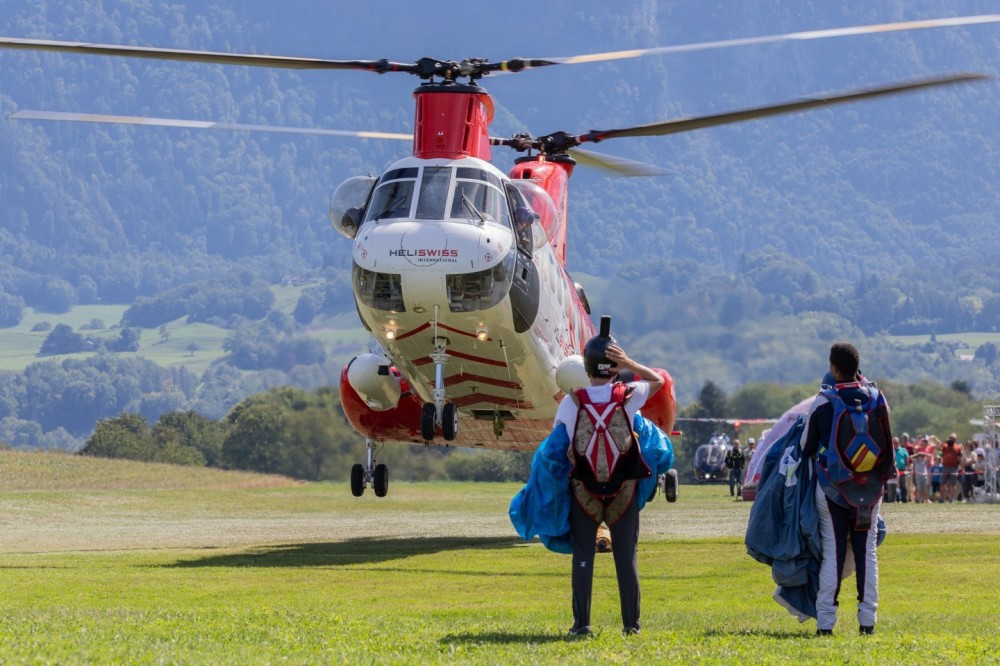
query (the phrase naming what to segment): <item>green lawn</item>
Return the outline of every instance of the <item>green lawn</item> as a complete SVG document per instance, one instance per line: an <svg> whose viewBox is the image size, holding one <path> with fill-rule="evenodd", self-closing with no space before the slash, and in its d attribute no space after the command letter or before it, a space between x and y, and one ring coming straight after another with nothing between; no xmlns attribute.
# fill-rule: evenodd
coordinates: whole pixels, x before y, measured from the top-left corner
<svg viewBox="0 0 1000 666"><path fill-rule="evenodd" d="M514 537L505 513L516 484L392 484L387 498L351 498L346 484L305 484L276 477L85 459L71 456L1 452L0 514L5 534L0 546L0 663L594 663L930 663L996 663L1000 641L995 585L1000 573L1000 505L887 506L890 533L880 552L882 602L877 636L857 637L849 586L842 595L841 623L834 638L814 638L814 623L800 625L772 601L769 571L746 556L741 537L749 505L730 501L722 486L682 487L679 502L670 506L658 497L642 514L643 633L627 639L621 636L612 558L598 556L592 621L599 634L590 639L569 639L569 559Z"/></svg>

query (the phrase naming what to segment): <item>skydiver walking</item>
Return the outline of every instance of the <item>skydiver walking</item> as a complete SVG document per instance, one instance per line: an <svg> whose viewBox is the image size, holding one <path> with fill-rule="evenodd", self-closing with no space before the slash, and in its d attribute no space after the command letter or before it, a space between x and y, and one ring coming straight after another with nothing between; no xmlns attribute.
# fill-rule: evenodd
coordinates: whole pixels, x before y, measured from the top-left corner
<svg viewBox="0 0 1000 666"><path fill-rule="evenodd" d="M857 589L859 630L862 635L874 633L878 603L877 523L884 482L895 473L888 408L882 393L859 374L859 351L849 343L836 343L831 347L829 361L835 384L820 393L810 409L801 441L803 459L814 458L817 483L815 493L822 553L818 595L816 599L817 635L831 635L837 620L838 598L847 549L851 548L855 565Z"/></svg>

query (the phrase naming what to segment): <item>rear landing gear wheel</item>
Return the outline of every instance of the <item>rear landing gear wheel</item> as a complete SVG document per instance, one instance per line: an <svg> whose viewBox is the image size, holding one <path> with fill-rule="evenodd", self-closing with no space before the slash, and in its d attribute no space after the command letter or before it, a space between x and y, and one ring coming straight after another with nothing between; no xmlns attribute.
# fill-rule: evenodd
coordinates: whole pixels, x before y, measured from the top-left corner
<svg viewBox="0 0 1000 666"><path fill-rule="evenodd" d="M377 497L385 497L388 491L389 479L388 467L384 464L379 464L375 466L373 477L373 488Z"/></svg>
<svg viewBox="0 0 1000 666"><path fill-rule="evenodd" d="M351 489L353 496L358 497L363 495L365 488L365 471L363 465L359 464L353 464L351 471Z"/></svg>
<svg viewBox="0 0 1000 666"><path fill-rule="evenodd" d="M434 403L423 403L421 414L421 434L424 440L430 441L434 439L435 435L435 429L436 409Z"/></svg>
<svg viewBox="0 0 1000 666"><path fill-rule="evenodd" d="M452 403L447 403L443 406L442 413L442 421L441 425L443 438L448 441L454 440L457 434L458 423L457 420L457 407Z"/></svg>

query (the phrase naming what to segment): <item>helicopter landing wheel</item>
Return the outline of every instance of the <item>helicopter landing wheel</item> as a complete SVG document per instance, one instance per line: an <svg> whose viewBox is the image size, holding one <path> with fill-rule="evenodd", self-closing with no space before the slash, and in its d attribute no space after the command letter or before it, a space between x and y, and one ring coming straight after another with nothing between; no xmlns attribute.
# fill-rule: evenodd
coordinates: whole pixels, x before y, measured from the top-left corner
<svg viewBox="0 0 1000 666"><path fill-rule="evenodd" d="M663 476L661 474L657 479L657 483L654 484L651 491L646 500L647 504L653 501L657 494L658 490L662 483Z"/></svg>
<svg viewBox="0 0 1000 666"><path fill-rule="evenodd" d="M420 426L423 439L429 441L434 440L435 434L436 406L432 403L424 403L421 412L421 421Z"/></svg>
<svg viewBox="0 0 1000 666"><path fill-rule="evenodd" d="M677 501L678 481L677 473L675 469L669 469L663 476L663 490L666 501L672 503Z"/></svg>
<svg viewBox="0 0 1000 666"><path fill-rule="evenodd" d="M375 493L377 497L385 497L388 491L389 480L388 467L384 464L379 464L375 466L372 485Z"/></svg>
<svg viewBox="0 0 1000 666"><path fill-rule="evenodd" d="M350 480L352 493L354 497L359 497L363 495L365 488L365 471L363 466L359 463L353 465L351 471L351 476Z"/></svg>
<svg viewBox="0 0 1000 666"><path fill-rule="evenodd" d="M450 441L454 440L457 434L458 425L457 416L457 407L452 403L447 403L443 406L442 413L442 421L441 426L442 430L442 434L445 440Z"/></svg>

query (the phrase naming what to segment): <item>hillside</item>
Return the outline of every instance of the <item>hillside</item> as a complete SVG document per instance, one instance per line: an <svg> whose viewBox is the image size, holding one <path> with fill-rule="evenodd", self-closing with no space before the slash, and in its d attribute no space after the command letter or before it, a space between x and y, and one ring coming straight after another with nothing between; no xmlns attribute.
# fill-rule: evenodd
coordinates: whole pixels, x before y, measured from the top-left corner
<svg viewBox="0 0 1000 666"><path fill-rule="evenodd" d="M843 277L860 247L871 264L909 272L931 259L944 265L963 266L996 246L989 235L972 243L998 202L995 117L1000 85L958 87L673 137L618 142L606 150L674 168L677 176L656 180L612 181L581 173L575 192L572 265L608 270L618 265L603 247L655 265L674 256L725 267L762 248L777 249ZM71 260L65 265L47 264L75 286L87 275L103 300L118 300L209 271L220 260L318 269L324 258L344 262L348 246L329 233L323 209L331 189L348 175L379 170L402 152L400 146L355 140L7 122L1 132L6 242L51 249ZM955 2L888 3L875 13L782 1L733 13L710 3L639 3L616 10L596 2L533 9L531 37L504 19L514 8L479 9L479 19L504 28L475 37L417 9L387 2L400 22L375 28L380 7L313 9L276 15L268 3L215 1L194 6L81 3L73 13L41 13L32 6L10 6L0 12L0 30L11 35L333 57L417 58L431 47L438 57L465 57L469 51L499 59L513 53L572 54L956 13ZM485 81L500 106L495 132L575 130L721 111L862 85L961 70L995 74L995 25L709 52L537 72ZM411 121L408 79L365 76L361 73L305 74L4 51L3 109L33 108L257 123L406 131ZM114 285L101 264L116 254L119 272L138 272L139 282ZM960 12L986 12L991 3L963 2ZM174 256L187 256L182 275ZM27 256L26 271L42 268Z"/></svg>
<svg viewBox="0 0 1000 666"><path fill-rule="evenodd" d="M962 361L951 348L899 343L892 335L994 332L1000 324L1000 240L989 232L1000 208L1000 134L997 130L1000 83L951 87L669 137L608 142L598 150L667 167L673 175L654 179L610 179L582 168L575 174L570 206L569 270L589 276L594 313L611 312L623 342L681 378L681 399L690 401L707 378L730 390L748 381L808 382L823 368L823 349L833 336L857 339L882 376L903 380L967 381L980 395L1000 388L1000 364ZM274 308L287 337L311 335L332 346L316 329L354 313L349 294L350 244L333 232L325 216L328 198L338 183L355 174L378 173L406 150L395 142L215 131L16 121L0 120L0 324L8 333L32 321L93 307L124 307L199 283L279 284L287 278L321 280L327 293L317 324L286 321L292 307ZM508 3L436 13L419 4L383 0L357 5L315 3L292 10L259 0L182 3L85 0L65 9L47 2L0 5L0 35L333 58L487 57L560 56L922 18L990 13L996 4L985 0L893 0L872 8L778 0L737 7L722 1ZM498 103L492 134L578 132L730 110L856 87L962 71L998 75L997 24L738 48L544 69L482 81ZM298 72L0 50L0 115L31 109L151 116L267 125L410 131L414 79L352 72ZM169 381L205 387L205 401L158 388L138 407L152 415L163 409L197 407L218 415L247 393L283 382L312 386L333 380L335 364L231 367L219 354ZM22 410L24 377L0 376L0 430L30 438L55 428L54 416ZM184 366L187 341L168 358L153 325L143 330L142 350L163 366ZM184 320L184 331L226 336L248 323L227 314L214 323ZM7 358L24 354L28 341L4 341L0 369L24 370ZM87 422L65 423L75 438L89 431ZM121 399L86 402L118 410ZM497 152L497 164L509 167L514 155Z"/></svg>

